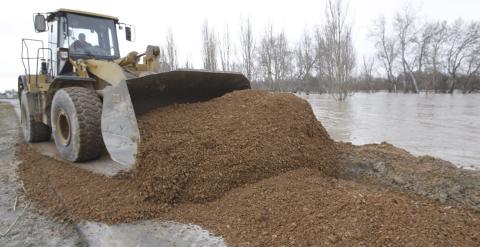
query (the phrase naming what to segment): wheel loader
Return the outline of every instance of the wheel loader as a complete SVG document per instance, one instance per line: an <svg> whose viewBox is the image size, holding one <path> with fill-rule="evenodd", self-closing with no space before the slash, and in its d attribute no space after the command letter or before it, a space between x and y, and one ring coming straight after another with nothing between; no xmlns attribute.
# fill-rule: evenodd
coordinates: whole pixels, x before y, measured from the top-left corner
<svg viewBox="0 0 480 247"><path fill-rule="evenodd" d="M24 75L19 76L18 83L22 126L25 142L48 142L52 136L59 154L64 159L71 162L82 162L96 159L106 150L111 159L129 169L134 165L141 138L136 119L154 108L176 104L205 101L236 90L250 89L250 81L240 73L218 72L199 70L170 70L166 65L159 62L161 54L158 46L148 46L144 52L140 53L134 51L121 58L117 32L124 32L126 41L134 41L134 26L119 22L117 17L69 9L60 9L53 12L33 14L35 32L48 34L48 41L46 47L43 40L22 39L22 60L25 70Z"/></svg>

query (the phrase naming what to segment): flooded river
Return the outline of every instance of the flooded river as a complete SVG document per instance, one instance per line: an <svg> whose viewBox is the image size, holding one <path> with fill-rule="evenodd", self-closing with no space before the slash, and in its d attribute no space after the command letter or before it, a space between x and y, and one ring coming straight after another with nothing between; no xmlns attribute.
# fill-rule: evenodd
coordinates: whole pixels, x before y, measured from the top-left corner
<svg viewBox="0 0 480 247"><path fill-rule="evenodd" d="M305 94L298 95L310 102L317 117L335 140L351 142L357 145L372 143L379 143L385 141L405 149L414 154L419 155L426 154L444 159L466 168L480 169L480 95L454 95L434 94L426 95L375 93L376 94L357 93L345 102L338 102L327 95Z"/></svg>

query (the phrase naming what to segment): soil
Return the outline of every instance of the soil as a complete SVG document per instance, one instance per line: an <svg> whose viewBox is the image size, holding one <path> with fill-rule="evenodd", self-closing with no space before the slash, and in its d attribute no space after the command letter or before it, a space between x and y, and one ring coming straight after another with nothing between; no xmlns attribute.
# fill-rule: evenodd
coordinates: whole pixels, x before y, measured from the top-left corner
<svg viewBox="0 0 480 247"><path fill-rule="evenodd" d="M302 167L316 168L326 175L334 176L337 151L333 142L325 130L316 119L308 102L288 93L273 93L265 91L244 90L234 92L204 103L176 105L169 107L159 108L141 116L138 121L141 132L140 153L132 176L141 182L140 195L149 200L166 203L209 201L220 197L226 192L241 185L255 182Z"/></svg>
<svg viewBox="0 0 480 247"><path fill-rule="evenodd" d="M337 145L339 152L339 163L338 176L344 179L381 186L396 190L428 197L439 202L461 205L480 211L480 171L476 171L459 169L453 164L449 162L429 156L424 156L416 157L404 150L387 143L377 144L371 144L360 146L355 146L349 143L338 143Z"/></svg>
<svg viewBox="0 0 480 247"><path fill-rule="evenodd" d="M132 172L109 178L91 173L60 161L55 161L48 157L40 156L25 144L20 148L19 157L25 161L19 172L32 199L41 203L44 208L59 216L114 223L142 219L148 219L166 211L180 203L209 201L219 198L232 189L289 171L303 167L316 169L324 175L333 176L336 172L336 146L321 125L316 119L308 103L292 94L248 90L235 92L207 102L192 104L175 105L155 110L141 117L139 123L142 138L138 160Z"/></svg>
<svg viewBox="0 0 480 247"><path fill-rule="evenodd" d="M424 198L386 190L379 187L361 184L351 181L323 177L317 171L303 168L233 190L220 200L205 204L195 204L182 206L169 213L173 219L197 223L210 230L225 237L226 241L234 246L327 246L331 245L342 246L477 246L480 241L480 215L462 208L439 204Z"/></svg>
<svg viewBox="0 0 480 247"><path fill-rule="evenodd" d="M313 246L330 245L351 246L477 246L480 241L480 213L465 201L444 200L432 200L432 190L425 187L426 198L415 194L421 190L408 189L405 177L392 177L404 172L410 176L433 181L439 177L458 176L456 180L451 180L452 186L459 185L461 176L441 161L431 158L417 158L399 149L374 145L363 148L340 143L335 145L315 118L308 104L292 95L254 91L233 93L209 102L168 107L151 112L139 119L142 136L142 143L139 162L133 171L113 178L94 174L77 167L33 152L28 145L20 145L17 156L24 161L20 166L19 174L24 182L28 197L40 208L60 219L76 221L82 219L113 223L155 218L197 224L225 238L230 246ZM474 198L475 185L468 190L462 190L467 198ZM431 165L432 170L441 169L443 173L423 171L423 163ZM411 171L400 168L402 158L408 165L412 160Z"/></svg>

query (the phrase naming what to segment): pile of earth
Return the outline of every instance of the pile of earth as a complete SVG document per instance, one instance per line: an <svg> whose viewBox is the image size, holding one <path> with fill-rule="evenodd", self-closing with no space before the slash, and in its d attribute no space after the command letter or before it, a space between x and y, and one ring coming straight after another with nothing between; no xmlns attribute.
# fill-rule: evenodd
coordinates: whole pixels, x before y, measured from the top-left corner
<svg viewBox="0 0 480 247"><path fill-rule="evenodd" d="M316 119L309 103L291 94L249 90L234 92L213 100L203 103L174 105L170 107L156 109L138 118L141 135L140 151L135 169L132 175L141 182L140 190L142 197L159 202L199 202L215 199L234 188L303 167L319 169L324 175L335 175L336 151L334 143L320 123Z"/></svg>
<svg viewBox="0 0 480 247"><path fill-rule="evenodd" d="M92 173L76 166L37 154L30 146L21 144L16 155L22 162L18 171L28 197L40 208L62 220L90 220L111 223L128 222L143 219L173 220L184 223L195 223L224 238L230 246L322 246L326 245L349 246L477 246L480 239L480 213L457 204L446 204L421 196L399 192L370 177L367 182L359 178L362 174L374 177L389 174L398 175L402 170L399 161L416 161L410 166L413 171L427 161L435 169L432 159L418 158L385 145L358 148L347 144L334 144L319 122L315 118L308 104L292 95L254 91L234 92L209 102L172 106L156 110L139 118L142 135L139 162L132 172L114 177L108 177ZM429 179L426 172L421 178Z"/></svg>
<svg viewBox="0 0 480 247"><path fill-rule="evenodd" d="M136 165L132 171L112 178L105 177L90 173L68 164L45 157L41 157L26 146L22 147L19 157L25 161L21 166L20 175L32 197L57 213L63 210L74 217L111 222L117 222L127 220L149 218L178 204L191 202L195 203L211 201L219 198L232 189L300 168L309 168L314 169L327 176L334 176L336 172L336 146L320 123L316 119L308 102L288 93L274 93L263 91L246 90L234 92L207 102L189 104L173 105L156 109L138 118L141 140Z"/></svg>
<svg viewBox="0 0 480 247"><path fill-rule="evenodd" d="M83 219L112 223L127 222L142 219L150 219L171 220L183 223L193 223L208 229L211 233L224 237L229 246L430 246L477 246L480 239L480 213L462 206L445 204L423 197L394 191L378 186L325 176L317 169L301 168L250 184L244 185L226 192L224 196L210 202L178 204L174 207L165 208L160 204L142 200L135 196L136 189L131 188L128 180L105 177L93 174L80 168L31 152L27 145L21 145L18 154L24 159L20 173L26 189L28 197L34 201L35 205L60 219L77 221Z"/></svg>

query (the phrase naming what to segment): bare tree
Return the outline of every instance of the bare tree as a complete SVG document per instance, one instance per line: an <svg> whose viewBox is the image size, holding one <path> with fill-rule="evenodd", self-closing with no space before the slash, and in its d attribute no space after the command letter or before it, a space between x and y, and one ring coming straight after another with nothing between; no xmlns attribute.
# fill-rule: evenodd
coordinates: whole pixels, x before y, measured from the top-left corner
<svg viewBox="0 0 480 247"><path fill-rule="evenodd" d="M220 39L220 44L219 51L220 55L221 69L224 71L231 71L232 69L232 44L230 36L230 32L228 26L226 26L221 41Z"/></svg>
<svg viewBox="0 0 480 247"><path fill-rule="evenodd" d="M435 26L430 24L431 23L425 23L425 24L421 26L418 32L419 36L415 41L417 52L416 62L417 66L417 72L422 72L423 70L424 65L428 59L428 49L433 38L435 34Z"/></svg>
<svg viewBox="0 0 480 247"><path fill-rule="evenodd" d="M375 47L377 51L376 53L377 59L379 59L386 73L389 86L388 90L396 92L397 88L396 82L394 74L394 61L398 58L397 47L397 39L390 36L387 32L387 28L386 19L383 15L374 23L372 31L372 36L375 41Z"/></svg>
<svg viewBox="0 0 480 247"><path fill-rule="evenodd" d="M399 52L401 60L401 64L403 69L403 79L406 92L409 87L407 87L406 78L408 76L410 77L412 86L411 88L414 93L418 93L418 82L413 70L413 63L417 57L410 58L409 60L408 55L413 53L409 50L412 49L412 44L414 44L416 40L416 17L414 11L407 4L401 11L396 14L394 21L394 27L399 43Z"/></svg>
<svg viewBox="0 0 480 247"><path fill-rule="evenodd" d="M296 74L296 78L302 81L309 77L312 77L312 71L317 61L317 57L315 55L315 48L311 37L307 30L305 30L301 38L300 42L299 42L295 51Z"/></svg>
<svg viewBox="0 0 480 247"><path fill-rule="evenodd" d="M326 22L321 29L322 31L323 42L323 47L320 52L321 58L324 62L327 77L332 84L330 92L337 100L344 101L351 93L352 74L355 64L355 53L352 40L351 25L347 22L348 8L344 5L343 0L327 0L326 17Z"/></svg>
<svg viewBox="0 0 480 247"><path fill-rule="evenodd" d="M218 50L217 38L214 31L209 26L208 21L205 21L202 28L202 56L204 69L213 71L217 70L217 48Z"/></svg>
<svg viewBox="0 0 480 247"><path fill-rule="evenodd" d="M193 64L191 60L191 54L189 54L185 59L184 65L183 68L186 69L192 69L194 68Z"/></svg>
<svg viewBox="0 0 480 247"><path fill-rule="evenodd" d="M441 22L429 23L430 27L429 29L432 33L431 39L427 49L428 50L427 54L427 58L432 68L431 83L430 88L436 92L438 76L440 74L439 69L440 65L440 57L443 50L444 46L447 36L447 25L445 21ZM428 88L425 89L428 90Z"/></svg>
<svg viewBox="0 0 480 247"><path fill-rule="evenodd" d="M472 54L472 50L477 49L478 45L480 41L480 27L479 23L475 23L467 24L461 19L459 19L450 26L448 30L448 48L446 54L446 61L447 71L450 76L450 86L449 93L453 95L458 79L458 74L461 67L464 61Z"/></svg>
<svg viewBox="0 0 480 247"><path fill-rule="evenodd" d="M240 49L243 71L246 75L249 80L253 79L254 59L255 59L254 54L255 45L254 41L253 32L252 26L249 18L245 18L247 19L241 21L240 30Z"/></svg>
<svg viewBox="0 0 480 247"><path fill-rule="evenodd" d="M370 57L368 58L364 56L363 55L362 71L361 76L363 80L367 82L371 82L373 79L373 70L375 63L375 59L374 57Z"/></svg>
<svg viewBox="0 0 480 247"><path fill-rule="evenodd" d="M171 70L175 70L179 67L178 66L177 49L174 41L173 34L172 30L170 28L168 31L166 45L166 51L167 61L169 65Z"/></svg>
<svg viewBox="0 0 480 247"><path fill-rule="evenodd" d="M315 41L314 47L315 51L315 58L316 62L315 62L314 66L316 77L319 83L321 84L323 81L328 80L327 72L328 68L325 58L327 56L326 51L326 44L324 36L322 27L318 26L315 30L315 37L314 41ZM323 88L324 91L327 91L327 88ZM320 85L319 85L321 87L325 85Z"/></svg>
<svg viewBox="0 0 480 247"><path fill-rule="evenodd" d="M286 80L291 75L292 71L292 54L285 34L282 30L275 38L273 53L273 71L274 77L276 81L282 80Z"/></svg>
<svg viewBox="0 0 480 247"><path fill-rule="evenodd" d="M259 49L259 64L262 70L264 79L269 85L271 89L275 89L273 83L273 69L274 57L275 41L275 37L273 31L273 24L269 22L265 28L264 35L261 42Z"/></svg>
<svg viewBox="0 0 480 247"><path fill-rule="evenodd" d="M168 62L168 57L167 52L166 52L164 47L160 47L159 62L159 68L160 72L165 72L170 71L172 70Z"/></svg>
<svg viewBox="0 0 480 247"><path fill-rule="evenodd" d="M476 44L476 47L473 48L467 58L467 60L465 68L465 72L466 77L464 81L464 84L462 89L463 93L470 93L475 89L476 89L475 85L472 84L477 83L478 83L478 80L480 72L480 44Z"/></svg>

